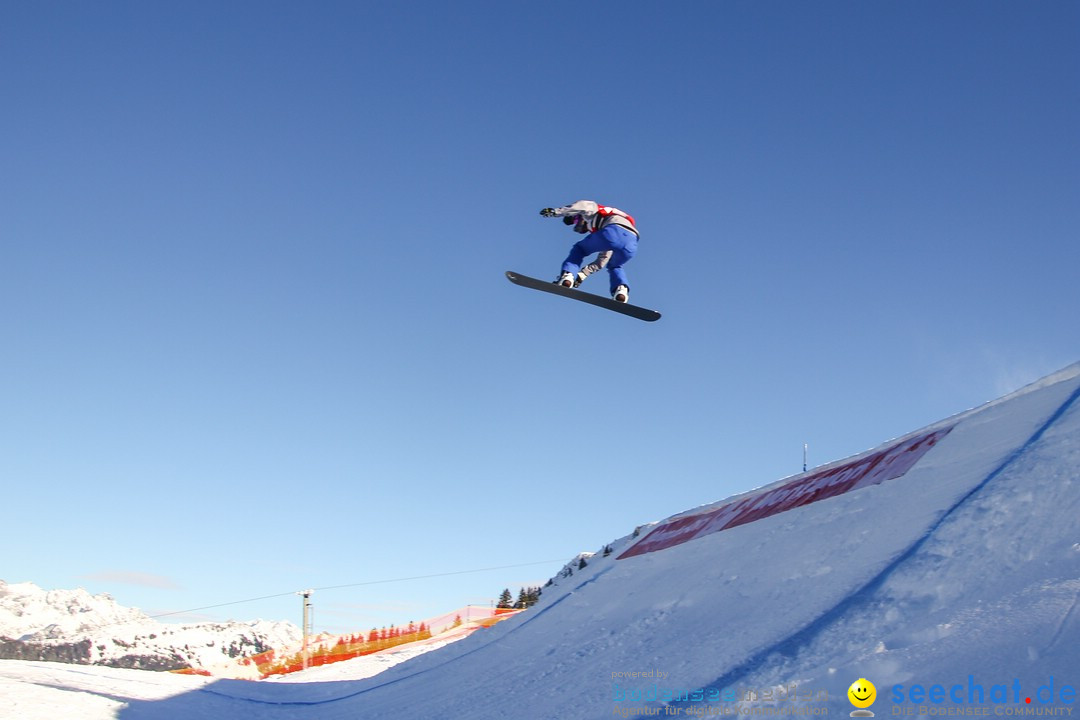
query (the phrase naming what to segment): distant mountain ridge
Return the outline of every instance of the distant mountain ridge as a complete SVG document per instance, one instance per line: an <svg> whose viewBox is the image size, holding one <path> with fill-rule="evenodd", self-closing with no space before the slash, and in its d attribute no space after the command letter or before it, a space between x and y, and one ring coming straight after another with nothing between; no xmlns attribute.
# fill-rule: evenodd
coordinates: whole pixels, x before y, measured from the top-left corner
<svg viewBox="0 0 1080 720"><path fill-rule="evenodd" d="M290 622L268 621L184 624L162 623L133 608L123 607L107 594L94 595L81 588L72 590L45 590L30 582L8 584L0 579L0 659L41 660L114 667L159 670L212 667L228 660L295 644L301 640L301 630Z"/></svg>

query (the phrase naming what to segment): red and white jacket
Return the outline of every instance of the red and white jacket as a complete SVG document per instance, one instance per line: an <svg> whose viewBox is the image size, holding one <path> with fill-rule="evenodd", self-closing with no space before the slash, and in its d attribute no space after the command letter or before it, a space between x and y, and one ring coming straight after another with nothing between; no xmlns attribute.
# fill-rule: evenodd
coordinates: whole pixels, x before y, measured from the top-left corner
<svg viewBox="0 0 1080 720"><path fill-rule="evenodd" d="M560 217L581 216L588 227L588 232L595 232L609 225L618 225L638 234L633 217L617 208L601 205L591 200L580 200L569 205L555 209L554 215Z"/></svg>

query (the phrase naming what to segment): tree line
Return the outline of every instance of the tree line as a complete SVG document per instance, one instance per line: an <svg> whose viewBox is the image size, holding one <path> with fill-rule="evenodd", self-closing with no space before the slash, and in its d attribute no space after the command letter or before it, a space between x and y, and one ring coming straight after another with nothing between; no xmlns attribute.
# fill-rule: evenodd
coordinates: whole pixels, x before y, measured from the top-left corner
<svg viewBox="0 0 1080 720"><path fill-rule="evenodd" d="M542 591L540 587L522 587L515 602L513 596L509 588L505 588L500 594L496 607L498 609L525 609L534 605L538 601Z"/></svg>

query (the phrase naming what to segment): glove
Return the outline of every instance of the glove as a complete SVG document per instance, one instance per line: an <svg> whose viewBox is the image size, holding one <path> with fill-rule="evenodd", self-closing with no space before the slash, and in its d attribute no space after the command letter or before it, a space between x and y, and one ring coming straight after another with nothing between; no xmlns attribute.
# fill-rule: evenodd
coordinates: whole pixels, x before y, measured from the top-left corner
<svg viewBox="0 0 1080 720"><path fill-rule="evenodd" d="M540 211L540 215L544 217L554 217L556 214L555 209L548 207L550 208L545 208Z"/></svg>

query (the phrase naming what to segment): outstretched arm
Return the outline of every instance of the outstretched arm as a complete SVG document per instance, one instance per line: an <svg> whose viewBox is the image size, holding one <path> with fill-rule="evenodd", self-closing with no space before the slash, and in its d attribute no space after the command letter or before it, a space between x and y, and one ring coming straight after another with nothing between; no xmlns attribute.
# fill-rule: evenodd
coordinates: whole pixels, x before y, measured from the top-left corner
<svg viewBox="0 0 1080 720"><path fill-rule="evenodd" d="M546 217L561 217L577 215L582 215L588 218L594 216L599 210L599 206L596 202L587 200L581 200L569 205L558 208L545 208L539 213Z"/></svg>

